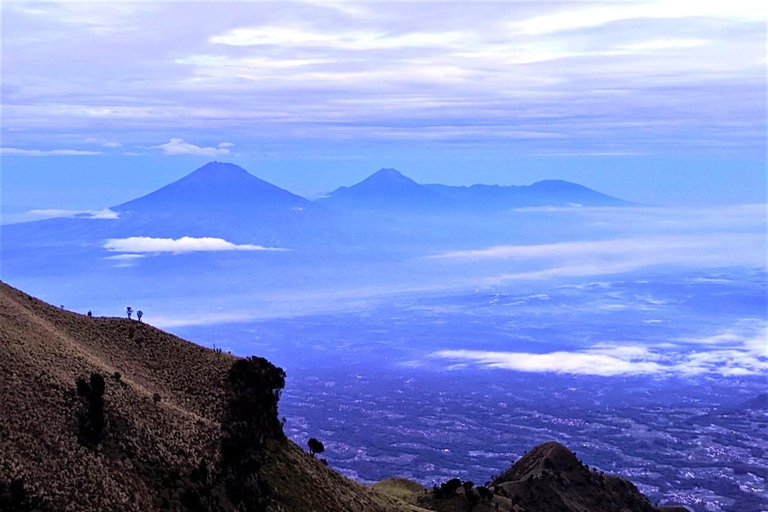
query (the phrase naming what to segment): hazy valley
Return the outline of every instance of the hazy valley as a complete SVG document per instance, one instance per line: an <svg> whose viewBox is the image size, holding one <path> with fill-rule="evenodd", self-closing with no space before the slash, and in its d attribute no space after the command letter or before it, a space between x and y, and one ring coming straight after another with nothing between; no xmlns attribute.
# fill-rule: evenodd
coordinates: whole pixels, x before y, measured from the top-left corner
<svg viewBox="0 0 768 512"><path fill-rule="evenodd" d="M630 479L655 502L684 504L697 511L757 510L765 506L767 421L764 400L745 405L766 391L765 220L758 205L707 210L634 205L567 182L541 182L528 187L451 187L420 185L393 170L382 170L360 183L311 202L257 179L237 166L213 163L158 191L100 214L2 226L2 279L65 309L114 317L130 305L145 312L145 321L201 344L242 356L259 355L286 369L287 381L280 409L287 435L301 446L311 437L323 439L329 464L351 478L368 483L397 475L430 486L456 477L481 483L501 473L533 446L552 439L565 443L594 468Z"/></svg>

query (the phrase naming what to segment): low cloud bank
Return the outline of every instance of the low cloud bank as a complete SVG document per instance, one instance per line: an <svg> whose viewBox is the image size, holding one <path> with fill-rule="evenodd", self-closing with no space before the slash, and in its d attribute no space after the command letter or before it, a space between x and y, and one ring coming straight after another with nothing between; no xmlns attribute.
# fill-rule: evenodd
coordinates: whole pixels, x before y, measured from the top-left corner
<svg viewBox="0 0 768 512"><path fill-rule="evenodd" d="M20 214L12 215L8 215L7 222L11 223L26 222L56 218L74 218L104 220L114 220L119 218L119 213L106 208L101 210L79 210L57 209L37 209L29 210Z"/></svg>
<svg viewBox="0 0 768 512"><path fill-rule="evenodd" d="M227 149L235 145L228 142L223 142L214 147L202 147L186 142L182 139L178 138L171 138L167 143L158 145L153 147L161 150L167 155L181 155L210 156L229 155L231 150Z"/></svg>
<svg viewBox="0 0 768 512"><path fill-rule="evenodd" d="M604 376L658 375L662 376L715 374L725 376L768 375L768 323L747 322L747 324L704 338L684 338L675 343L664 344L664 351L660 345L647 346L623 344L600 343L578 351L559 351L539 354L533 353L471 350L444 350L431 353L428 358L440 359L492 369L503 369L525 372Z"/></svg>
<svg viewBox="0 0 768 512"><path fill-rule="evenodd" d="M600 240L563 242L533 245L502 245L473 250L445 251L429 258L462 264L503 262L507 271L487 279L485 283L491 285L517 280L529 280L565 277L583 277L624 273L647 267L658 266L682 266L690 268L737 267L764 267L766 263L766 236L762 233L718 233L705 234L655 235Z"/></svg>
<svg viewBox="0 0 768 512"><path fill-rule="evenodd" d="M258 245L247 244L239 245L232 243L220 238L202 237L203 238L183 237L178 239L166 238L138 237L130 237L119 239L109 239L104 243L103 248L113 252L130 253L144 253L153 254L165 253L178 254L194 252L245 251L285 251L288 249L266 247Z"/></svg>
<svg viewBox="0 0 768 512"><path fill-rule="evenodd" d="M98 155L103 154L99 151L92 151L68 149L43 150L33 149L25 149L5 147L0 148L0 155L17 156L30 156L34 157L55 156L85 156Z"/></svg>
<svg viewBox="0 0 768 512"><path fill-rule="evenodd" d="M656 373L661 370L657 363L623 358L604 354L585 352L567 352L563 351L540 354L517 352L504 352L461 350L446 350L433 353L430 357L471 363L488 368L496 368L514 370L526 372L547 372L604 376L644 374Z"/></svg>

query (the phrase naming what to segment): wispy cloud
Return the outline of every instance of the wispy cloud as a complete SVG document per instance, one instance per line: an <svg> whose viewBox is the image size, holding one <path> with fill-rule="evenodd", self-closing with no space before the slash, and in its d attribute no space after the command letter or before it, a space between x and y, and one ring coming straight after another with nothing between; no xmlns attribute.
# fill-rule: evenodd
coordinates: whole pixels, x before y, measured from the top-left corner
<svg viewBox="0 0 768 512"><path fill-rule="evenodd" d="M664 344L665 347L610 343L598 343L582 350L541 353L487 351L477 350L444 350L431 353L429 358L468 364L491 369L502 369L527 372L606 376L656 375L667 376L714 374L730 376L768 375L768 326L762 321L749 321L733 330L697 340L685 339L685 345Z"/></svg>
<svg viewBox="0 0 768 512"><path fill-rule="evenodd" d="M765 235L768 209L764 204L704 208L652 207L542 207L520 208L510 212L510 218L534 226L563 226L574 220L576 229L570 236L587 238L552 243L501 245L445 251L428 256L433 260L470 269L484 268L488 278L485 284L496 284L508 281L619 274L649 267L687 268L742 267L764 268L767 263L768 240Z"/></svg>
<svg viewBox="0 0 768 512"><path fill-rule="evenodd" d="M238 245L219 238L204 237L200 238L184 237L178 239L166 238L138 237L129 237L120 239L109 239L103 244L103 248L109 251L128 253L136 253L159 254L163 253L178 254L194 252L245 251L284 251L288 249L266 247L258 245L246 244Z"/></svg>
<svg viewBox="0 0 768 512"><path fill-rule="evenodd" d="M233 146L233 143L224 142L219 144L215 147L202 147L186 142L182 139L178 138L171 138L169 142L152 147L162 150L167 155L184 155L207 156L213 156L226 155L230 154L229 148Z"/></svg>
<svg viewBox="0 0 768 512"><path fill-rule="evenodd" d="M603 231L621 233L633 232L676 233L686 235L693 233L713 233L744 232L765 233L768 217L768 204L745 204L704 208L698 207L600 207L566 206L523 207L514 209L514 213L533 214L545 214L579 216L586 222Z"/></svg>
<svg viewBox="0 0 768 512"><path fill-rule="evenodd" d="M145 254L135 253L124 253L126 254L121 254L105 257L106 260L127 261L139 259L145 257Z"/></svg>
<svg viewBox="0 0 768 512"><path fill-rule="evenodd" d="M352 30L344 32L330 30L323 32L308 30L302 27L277 26L262 26L250 28L240 28L210 39L212 43L238 46L317 47L358 51L388 49L433 47L438 48L462 48L475 36L471 33L456 31L395 33L372 30Z"/></svg>
<svg viewBox="0 0 768 512"><path fill-rule="evenodd" d="M466 264L474 262L506 262L507 271L485 280L486 284L497 284L507 281L545 279L561 277L583 277L624 273L647 267L681 266L699 268L736 266L761 267L766 264L766 240L764 235L757 233L717 233L701 235L655 235L594 241L581 241L534 245L504 245L475 250L448 251L431 256L431 258Z"/></svg>
<svg viewBox="0 0 768 512"><path fill-rule="evenodd" d="M0 155L17 156L29 156L33 157L56 156L82 156L99 155L103 152L85 150L63 149L48 150L28 149L22 149L16 148L4 147L0 149Z"/></svg>
<svg viewBox="0 0 768 512"><path fill-rule="evenodd" d="M629 2L605 4L588 4L572 8L575 4L571 4L564 10L510 23L510 28L525 34L535 35L550 34L558 32L599 27L607 24L633 20L656 19L676 19L696 17L722 19L738 19L748 21L764 21L765 9L761 2L749 0L738 0L732 4L708 1L698 2L680 2L673 4L665 2Z"/></svg>
<svg viewBox="0 0 768 512"><path fill-rule="evenodd" d="M447 350L434 352L431 357L436 358L470 362L483 367L513 370L528 372L547 372L607 376L645 374L656 373L660 371L659 363L624 357L619 357L597 353L583 352L554 352L542 354L515 352L501 352L466 350Z"/></svg>
<svg viewBox="0 0 768 512"><path fill-rule="evenodd" d="M639 252L655 252L662 248L700 248L706 244L706 240L700 239L681 239L677 237L658 237L642 238L632 238L592 241L565 242L537 245L511 245L495 246L477 250L446 251L431 257L437 259L448 259L466 261L488 259L516 259L587 255L594 256L598 255L635 254Z"/></svg>
<svg viewBox="0 0 768 512"><path fill-rule="evenodd" d="M57 218L75 218L105 220L113 220L119 218L119 213L108 209L98 210L79 210L57 209L36 209L30 210L12 217L12 222L23 222L48 219Z"/></svg>
<svg viewBox="0 0 768 512"><path fill-rule="evenodd" d="M85 139L85 143L93 144L97 144L103 147L108 148L118 148L123 147L121 143L111 140L89 137Z"/></svg>
<svg viewBox="0 0 768 512"><path fill-rule="evenodd" d="M383 9L347 2L281 2L270 10L252 9L247 2L232 2L226 10L198 1L191 9L178 2L132 2L108 11L75 1L8 8L3 53L28 57L4 60L4 123L16 146L31 147L55 133L102 134L108 140L141 140L145 133L171 133L183 124L186 140L200 140L228 130L242 135L242 140L390 140L414 132L424 144L501 144L515 139L525 154L623 155L715 151L739 154L747 149L763 153L765 138L765 27L761 4L747 0L728 2L643 2L526 3L396 2ZM220 155L221 146L182 146L183 139L167 147L170 154ZM39 76L40 63L48 63L46 76ZM113 135L103 130L106 125L121 133Z"/></svg>

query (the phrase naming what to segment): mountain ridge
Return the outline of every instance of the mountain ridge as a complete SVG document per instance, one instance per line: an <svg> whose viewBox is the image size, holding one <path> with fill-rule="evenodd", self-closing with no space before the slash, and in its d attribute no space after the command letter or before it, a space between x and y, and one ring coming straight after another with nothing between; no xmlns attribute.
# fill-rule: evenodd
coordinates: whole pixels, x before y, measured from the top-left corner
<svg viewBox="0 0 768 512"><path fill-rule="evenodd" d="M604 194L582 185L564 180L541 180L528 185L502 185L476 184L464 186L453 186L441 184L420 184L393 168L383 168L351 186L342 186L315 200L309 200L255 176L242 167L232 163L211 161L177 180L144 195L108 208L119 215L117 220L134 217L144 224L152 224L151 216L187 215L199 219L196 207L222 214L262 216L269 219L290 220L298 212L308 211L317 215L325 215L325 206L347 209L378 210L412 210L418 214L432 209L441 212L453 209L474 210L480 212L530 206L629 206L635 203ZM3 226L38 223L57 224L50 221L85 223L94 220L80 217L48 219L9 224ZM102 225L109 226L116 219L103 219Z"/></svg>
<svg viewBox="0 0 768 512"><path fill-rule="evenodd" d="M307 249L331 252L356 253L375 248L391 252L435 245L446 246L458 230L463 230L462 237L485 238L478 243L496 244L494 227L502 224L487 221L489 216L508 215L511 210L533 206L620 205L629 204L579 185L556 181L547 181L525 187L421 185L393 168L381 169L355 185L339 188L328 197L310 201L252 175L242 167L230 163L210 162L182 178L143 196L113 207L115 217L100 219L78 218L57 218L24 223L3 225L1 245L4 260L11 268L28 268L31 262L45 263L41 249L54 250L57 258L65 255L78 265L84 252L100 260L106 240L133 238L219 238L234 244L247 244L296 250Z"/></svg>
<svg viewBox="0 0 768 512"><path fill-rule="evenodd" d="M487 212L518 207L546 206L628 206L634 203L604 194L579 184L562 180L541 180L529 185L498 185L476 184L465 186L452 186L441 184L420 184L393 168L383 168L352 186L340 187L315 201L342 209L386 211L439 212Z"/></svg>

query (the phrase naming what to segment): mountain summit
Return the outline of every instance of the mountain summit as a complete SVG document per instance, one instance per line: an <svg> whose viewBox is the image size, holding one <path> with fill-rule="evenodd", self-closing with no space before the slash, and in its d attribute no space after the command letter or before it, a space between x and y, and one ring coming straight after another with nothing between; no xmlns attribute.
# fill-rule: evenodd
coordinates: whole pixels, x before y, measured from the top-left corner
<svg viewBox="0 0 768 512"><path fill-rule="evenodd" d="M402 209L417 210L444 206L450 201L416 182L393 168L383 168L360 182L349 187L340 187L319 200L335 206L348 207L366 210L398 210Z"/></svg>
<svg viewBox="0 0 768 512"><path fill-rule="evenodd" d="M288 244L299 244L316 236L317 231L312 223L321 220L322 207L308 200L254 176L241 167L230 163L210 162L184 177L147 195L112 208L121 217L107 228L121 227L123 232L132 236L138 235L160 237L222 237L229 241L278 246Z"/></svg>
<svg viewBox="0 0 768 512"><path fill-rule="evenodd" d="M140 212L155 211L176 212L203 206L208 209L222 210L241 209L252 210L281 209L312 207L312 202L254 176L241 167L230 163L210 162L182 178L147 195L112 208L116 212L136 211Z"/></svg>
<svg viewBox="0 0 768 512"><path fill-rule="evenodd" d="M360 188L371 187L379 188L384 187L411 187L414 185L418 185L415 181L393 168L382 168L355 186Z"/></svg>

